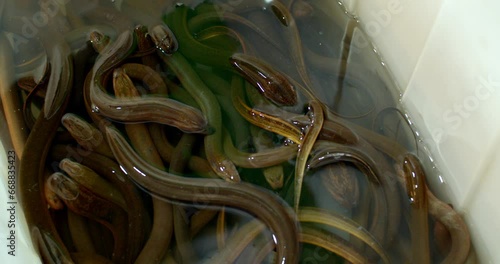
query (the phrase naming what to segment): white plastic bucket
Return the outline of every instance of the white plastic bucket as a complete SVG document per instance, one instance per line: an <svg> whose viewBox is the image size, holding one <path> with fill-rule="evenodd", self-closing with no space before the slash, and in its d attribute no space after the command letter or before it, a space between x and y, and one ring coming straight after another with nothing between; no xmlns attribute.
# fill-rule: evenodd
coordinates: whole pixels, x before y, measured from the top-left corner
<svg viewBox="0 0 500 264"><path fill-rule="evenodd" d="M346 7L359 17L367 32L372 38L383 59L389 66L402 93L402 100L422 133L422 137L429 147L441 172L439 177L428 179L442 197L447 197L449 202L464 216L471 230L474 245L482 263L500 263L500 255L497 249L499 242L500 227L497 220L500 215L500 207L496 204L498 200L496 187L500 185L500 154L499 150L500 138L499 130L500 126L500 75L499 52L500 36L494 32L500 25L500 19L497 13L500 8L500 3L490 0L472 2L463 0L416 1L408 0L345 0Z"/></svg>
<svg viewBox="0 0 500 264"><path fill-rule="evenodd" d="M500 9L500 4L492 0L486 0L473 3L463 0L416 1L410 0L343 0L347 10L358 17L366 33L371 37L378 52L391 71L402 94L402 103L406 106L417 126L421 137L429 147L441 174L437 177L428 179L441 197L447 197L449 202L464 216L471 229L474 246L482 263L500 263L500 254L494 250L499 241L500 228L494 220L500 216L500 208L495 205L495 187L500 184L500 177L495 176L500 169L497 165L500 158L496 151L500 144L500 136L498 132L500 121L496 102L500 101L499 53L500 39L492 30L500 26L500 20L494 12ZM16 219L16 257L12 258L4 247L0 252L0 259L12 263L36 263L38 259L23 225L23 214L17 205ZM9 237L9 214L2 214L0 221L0 237ZM2 173L8 171L8 157L4 156L9 146L3 145L0 151L0 169ZM3 181L0 190L0 205L8 204L8 188ZM0 135L5 135L7 131L0 131Z"/></svg>

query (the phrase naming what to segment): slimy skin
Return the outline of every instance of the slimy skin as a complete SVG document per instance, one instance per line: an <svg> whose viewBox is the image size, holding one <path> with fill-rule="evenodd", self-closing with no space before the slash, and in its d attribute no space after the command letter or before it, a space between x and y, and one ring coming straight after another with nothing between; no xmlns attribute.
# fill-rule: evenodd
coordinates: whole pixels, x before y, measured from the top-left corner
<svg viewBox="0 0 500 264"><path fill-rule="evenodd" d="M200 205L215 206L225 206L243 210L253 215L267 225L271 230L275 237L277 252L277 263L298 263L299 251L298 226L291 209L287 206L274 195L250 184L242 182L228 182L221 180L180 177L155 168L139 157L127 142L120 132L111 127L106 127L106 135L117 160L132 179L153 194L166 199Z"/></svg>

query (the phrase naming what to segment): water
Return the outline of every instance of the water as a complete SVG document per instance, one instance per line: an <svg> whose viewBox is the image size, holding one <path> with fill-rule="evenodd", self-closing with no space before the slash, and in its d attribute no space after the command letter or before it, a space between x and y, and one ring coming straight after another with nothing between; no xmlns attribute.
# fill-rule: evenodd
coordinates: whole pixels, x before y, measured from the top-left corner
<svg viewBox="0 0 500 264"><path fill-rule="evenodd" d="M32 75L35 81L41 80L46 61L52 60L43 54L51 47L65 43L75 51L83 47L90 33L96 29L114 39L124 30L130 30L138 23L150 26L161 22L161 17L187 5L197 11L189 11L191 27L196 27L193 12L211 12L220 17L200 24L192 38L206 46L220 47L228 53L243 52L261 60L292 82L299 99L293 105L276 107L267 101L248 84L242 88L243 99L250 108L289 122L299 128L303 139L311 128L311 120L318 113L311 113L310 100L319 100L325 105L324 118L346 131L326 139L338 145L318 144L309 156L300 197L300 206L308 209L308 216L320 209L339 223L346 219L343 227L321 222L320 216L312 223L305 221L300 225L303 231L300 261L304 263L331 263L340 261L339 257L324 248L326 242L348 245L342 250L356 252L370 260L379 260L378 246L396 263L416 258L410 246L417 241L412 236L411 217L421 211L413 210L402 179L403 163L402 151L416 155L424 165L428 179L440 174L417 128L400 102L400 91L395 84L387 66L358 24L358 18L348 14L341 4L329 1L297 1L292 10L296 29L286 13L258 1L214 1L215 5L200 5L200 1L186 1L182 3L147 1L141 4L137 1L91 1L86 5L72 1L49 1L39 2L24 1L17 6L10 2L1 6L10 12L3 17L2 24L14 55L13 63L16 79ZM252 259L260 255L265 263L272 263L275 257L272 247L276 238L272 230L254 222L258 217L243 211L227 207L194 205L185 201L165 200L173 205L174 215L163 216L174 221L176 235L170 240L170 247L160 254L165 263L174 258L180 262L200 262L215 257L227 244L245 241L240 228L253 224L262 230L233 252L240 250L241 254L234 257L237 263L252 263ZM272 133L251 125L240 117L233 104L234 74L229 64L226 68L211 65L215 58L184 48L185 39L179 38L179 52L186 56L193 68L213 93L222 113L222 126L228 132L219 135L230 140L236 152L250 153L294 145L285 135L290 131ZM295 177L298 160L293 158L266 168L247 168L261 161L254 157L249 166L235 166L241 180L257 185L288 205L287 210L291 212L296 202ZM100 240L95 249L99 255L112 259L117 238L129 238L108 226L115 220L89 219L85 216L79 219L88 225L87 232L93 241ZM193 99L182 80L157 59L154 69L160 70L167 83L170 97L203 110L203 105ZM147 187L139 186L141 203L145 206L143 221L146 234L156 223L152 220L157 209ZM78 251L79 239L67 235L71 226L65 219L66 209L54 213L63 242L71 252ZM93 115L102 114L98 105L88 103L86 112L82 93L70 109L91 123ZM83 91L83 81L95 61L95 52L75 67L75 87ZM185 146L199 159L210 159L210 150L201 135ZM179 130L164 126L162 131L173 146L187 140ZM152 134L150 125L146 123L132 125L119 121L112 124L131 138L131 126L142 126ZM184 177L199 177L200 173L180 158ZM438 262L444 257L437 249L437 242L430 239L431 262ZM56 143L75 146L75 142L63 133L59 133ZM123 184L124 174L132 174L121 166L112 170ZM206 221L206 227L192 231L195 217L203 213L198 221ZM146 80L134 83L145 97L148 92ZM172 159L160 154L161 164L172 171ZM65 155L76 160L86 158L83 150ZM215 147L222 146L230 161L235 159L226 148L227 143L218 142ZM108 93L113 93L111 75L104 83ZM135 63L144 63L139 56L128 60ZM187 154L176 148L173 157ZM435 225L433 219L429 225L431 237ZM208 193L217 193L218 189L205 188ZM51 163L57 162L53 155L48 158ZM321 238L322 243L315 242L311 237ZM214 176L213 171L204 176ZM218 66L227 62L217 61Z"/></svg>

